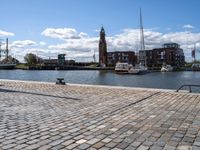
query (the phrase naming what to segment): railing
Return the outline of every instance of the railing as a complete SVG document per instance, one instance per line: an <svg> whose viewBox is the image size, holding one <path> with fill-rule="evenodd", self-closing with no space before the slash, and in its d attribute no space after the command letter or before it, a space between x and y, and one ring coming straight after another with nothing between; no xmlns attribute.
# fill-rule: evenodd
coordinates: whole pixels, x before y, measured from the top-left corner
<svg viewBox="0 0 200 150"><path fill-rule="evenodd" d="M193 92L192 91L192 88L190 87L200 87L200 85L190 84L185 84L181 86L176 90L176 92L180 92L178 91L180 90L184 87L188 87L189 89L189 93Z"/></svg>

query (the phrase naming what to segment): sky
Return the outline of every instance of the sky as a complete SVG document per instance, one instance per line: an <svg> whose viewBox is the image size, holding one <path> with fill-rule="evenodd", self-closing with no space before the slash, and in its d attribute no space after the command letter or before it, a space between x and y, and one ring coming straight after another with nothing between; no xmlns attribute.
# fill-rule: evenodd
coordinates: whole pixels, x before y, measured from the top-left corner
<svg viewBox="0 0 200 150"><path fill-rule="evenodd" d="M9 38L9 44L10 54L18 59L22 62L24 61L24 56L28 53L33 53L45 59L52 58L56 58L59 53L66 53L66 59L73 59L77 61L92 61L94 52L98 58L99 31L102 25L106 32L106 38L108 51L125 51L129 50L134 51L138 51L140 47L139 43L139 17L140 7L142 10L143 24L144 28L145 46L146 49L159 48L165 43L172 42L177 42L184 51L185 55L187 61L191 61L191 51L194 47L195 43L197 48L197 59L200 59L200 20L197 12L200 10L200 0L0 0L0 36L3 50L5 47L6 38Z"/></svg>

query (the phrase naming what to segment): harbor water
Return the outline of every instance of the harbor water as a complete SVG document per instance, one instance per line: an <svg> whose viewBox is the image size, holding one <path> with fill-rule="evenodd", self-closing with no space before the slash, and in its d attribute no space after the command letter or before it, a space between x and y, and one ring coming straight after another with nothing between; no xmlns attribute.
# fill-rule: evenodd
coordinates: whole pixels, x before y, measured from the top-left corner
<svg viewBox="0 0 200 150"><path fill-rule="evenodd" d="M176 89L182 85L183 84L200 84L200 72L185 71L181 72L166 72L162 73L160 72L153 72L143 75L122 75L116 74L112 71L91 71L85 70L67 71L69 70L61 71L52 70L50 71L26 70L0 70L0 79L20 80L33 81L56 82L56 78L64 78L67 83L89 84L98 85L110 85L115 86L138 87L152 88L167 89Z"/></svg>

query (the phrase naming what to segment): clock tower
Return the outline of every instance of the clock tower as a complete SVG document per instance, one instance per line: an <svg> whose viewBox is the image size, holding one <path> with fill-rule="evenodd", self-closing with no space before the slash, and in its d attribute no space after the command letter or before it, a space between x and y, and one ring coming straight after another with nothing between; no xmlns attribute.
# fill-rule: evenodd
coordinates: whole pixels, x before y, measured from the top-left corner
<svg viewBox="0 0 200 150"><path fill-rule="evenodd" d="M106 67L107 65L107 46L105 38L105 31L103 27L103 25L100 32L99 48L99 65L102 67Z"/></svg>

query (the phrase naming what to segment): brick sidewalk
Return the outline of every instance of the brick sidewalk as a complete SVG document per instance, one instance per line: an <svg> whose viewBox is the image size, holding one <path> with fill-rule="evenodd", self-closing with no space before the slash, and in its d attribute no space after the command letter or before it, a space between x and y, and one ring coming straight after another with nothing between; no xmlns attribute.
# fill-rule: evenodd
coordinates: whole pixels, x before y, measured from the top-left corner
<svg viewBox="0 0 200 150"><path fill-rule="evenodd" d="M116 150L125 149L130 150L139 149L143 150L148 149L200 149L200 95L194 94L187 94L154 90L124 89L83 86L68 85L66 86L50 84L29 83L27 82L0 81L0 149L39 149L43 150L48 149L89 149L93 150L97 149L106 150L112 149Z"/></svg>

